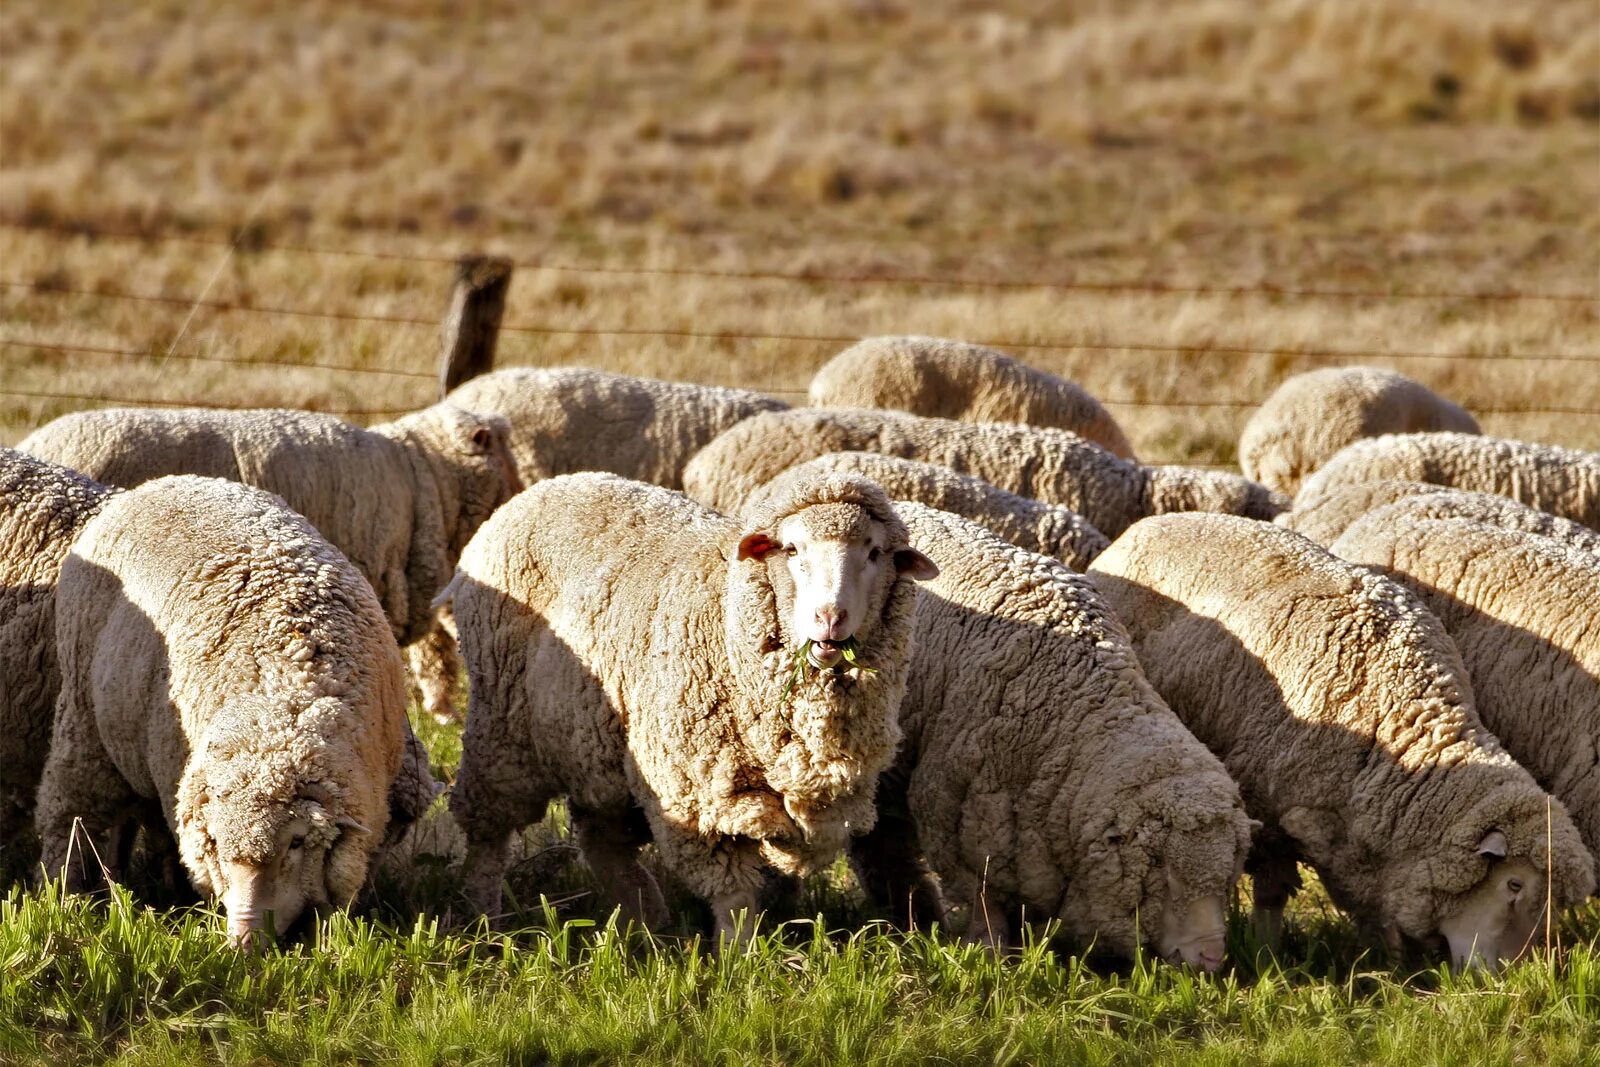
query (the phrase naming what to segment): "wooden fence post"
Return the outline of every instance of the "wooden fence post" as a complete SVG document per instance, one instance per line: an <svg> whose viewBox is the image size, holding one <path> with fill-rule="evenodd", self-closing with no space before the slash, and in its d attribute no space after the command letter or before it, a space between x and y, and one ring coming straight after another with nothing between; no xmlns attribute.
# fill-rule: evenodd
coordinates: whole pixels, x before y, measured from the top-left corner
<svg viewBox="0 0 1600 1067"><path fill-rule="evenodd" d="M512 261L506 258L481 255L465 255L457 261L452 292L442 326L442 350L440 368L440 398L458 385L493 368L497 338L513 267Z"/></svg>

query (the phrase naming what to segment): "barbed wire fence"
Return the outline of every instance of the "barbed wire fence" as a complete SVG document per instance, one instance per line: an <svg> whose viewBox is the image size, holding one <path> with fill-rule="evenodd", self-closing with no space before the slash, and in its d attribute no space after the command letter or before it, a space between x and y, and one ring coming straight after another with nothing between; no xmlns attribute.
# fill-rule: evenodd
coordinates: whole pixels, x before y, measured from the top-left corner
<svg viewBox="0 0 1600 1067"><path fill-rule="evenodd" d="M125 360L148 360L321 371L350 376L383 376L439 383L438 392L404 408L318 408L327 413L350 417L393 417L427 404L454 385L492 365L498 334L683 339L729 343L762 342L839 347L861 339L851 334L634 326L583 326L558 323L501 321L506 289L513 269L579 273L783 282L798 285L878 285L1014 291L1024 290L1338 301L1448 301L1493 304L1535 301L1557 304L1600 304L1600 294L1543 291L1359 289L1170 283L1161 281L989 278L877 272L828 272L627 265L481 256L460 256L271 242L247 229L228 236L186 232L123 231L58 223L0 219L0 229L91 240L226 247L242 252L373 259L421 265L449 265L456 271L442 338L440 367L433 370L208 354L168 349L88 344L32 335L11 326L0 338L0 348ZM1600 365L1600 352L1439 351L1266 345L1252 342L1177 344L1087 336L1035 338L976 337L964 339L1002 350L1170 354L1189 357L1278 356L1317 362L1362 361L1523 362ZM412 316L269 304L105 287L81 288L49 276L33 279L0 277L0 288L43 296L157 304L218 313L377 324L403 329L441 329L441 320ZM32 389L0 381L0 396L159 407L258 407L192 398ZM1107 396L1100 400L1112 408L1186 410L1254 408L1265 397L1190 397L1159 399ZM1600 405L1473 406L1477 414L1600 417ZM767 388L767 392L790 399L805 397L804 388Z"/></svg>

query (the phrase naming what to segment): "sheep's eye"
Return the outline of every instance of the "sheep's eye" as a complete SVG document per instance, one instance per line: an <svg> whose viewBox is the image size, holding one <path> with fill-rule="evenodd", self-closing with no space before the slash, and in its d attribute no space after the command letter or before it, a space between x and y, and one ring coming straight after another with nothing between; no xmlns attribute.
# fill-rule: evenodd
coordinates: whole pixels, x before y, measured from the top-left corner
<svg viewBox="0 0 1600 1067"><path fill-rule="evenodd" d="M1508 889L1513 893L1521 893L1524 887L1522 880L1515 878L1509 878L1506 884Z"/></svg>
<svg viewBox="0 0 1600 1067"><path fill-rule="evenodd" d="M304 845L306 839L304 835L297 835L291 839L288 847L291 851L301 849Z"/></svg>
<svg viewBox="0 0 1600 1067"><path fill-rule="evenodd" d="M869 562L875 562L881 557L881 551L879 548L875 547L869 551L868 556Z"/></svg>
<svg viewBox="0 0 1600 1067"><path fill-rule="evenodd" d="M785 545L783 550L787 556L792 557L796 556L798 552L796 546L792 545Z"/></svg>

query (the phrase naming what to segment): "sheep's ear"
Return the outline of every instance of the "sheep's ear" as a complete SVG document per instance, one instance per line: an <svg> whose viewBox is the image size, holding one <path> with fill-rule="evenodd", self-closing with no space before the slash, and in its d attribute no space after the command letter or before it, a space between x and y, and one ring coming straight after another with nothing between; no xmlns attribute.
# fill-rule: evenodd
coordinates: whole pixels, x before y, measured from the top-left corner
<svg viewBox="0 0 1600 1067"><path fill-rule="evenodd" d="M476 453L485 454L489 452L494 440L493 431L488 427L480 426L473 431L470 438L471 445Z"/></svg>
<svg viewBox="0 0 1600 1067"><path fill-rule="evenodd" d="M763 559L772 552L777 550L779 546L766 531L757 531L745 535L739 542L736 557L740 561L751 559Z"/></svg>
<svg viewBox="0 0 1600 1067"><path fill-rule="evenodd" d="M336 818L336 825L342 830L353 830L365 834L370 834L371 832L365 825L347 815Z"/></svg>
<svg viewBox="0 0 1600 1067"><path fill-rule="evenodd" d="M908 547L894 552L895 567L900 574L917 581L927 581L938 577L940 571L937 565L928 557L916 549Z"/></svg>
<svg viewBox="0 0 1600 1067"><path fill-rule="evenodd" d="M1478 855L1498 859L1504 859L1507 852L1507 841L1503 832L1498 829L1492 829L1479 842L1476 850Z"/></svg>

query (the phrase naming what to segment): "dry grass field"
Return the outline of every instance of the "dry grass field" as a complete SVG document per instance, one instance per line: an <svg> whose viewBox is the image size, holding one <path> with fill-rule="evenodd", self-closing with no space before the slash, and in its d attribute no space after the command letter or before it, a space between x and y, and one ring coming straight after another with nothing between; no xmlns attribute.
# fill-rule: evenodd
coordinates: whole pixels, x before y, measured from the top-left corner
<svg viewBox="0 0 1600 1067"><path fill-rule="evenodd" d="M16 393L385 411L428 401L437 340L432 326L270 314L259 307L435 320L443 309L448 263L303 252L299 247L447 258L471 249L508 253L524 263L512 286L502 362L561 363L792 391L848 337L879 332L921 332L1038 346L1011 350L1107 398L1146 457L1227 463L1247 407L1289 372L1337 361L1394 365L1479 411L1489 432L1595 447L1599 434L1600 378L1600 23L1592 0L1346 2L1216 0L981 4L838 0L803 3L264 3L98 5L10 0L0 7L0 300L0 442L88 401ZM1015 285L1031 281L1359 292L1361 297ZM194 361L191 356L404 370L419 377ZM28 340L152 353L152 357L26 348ZM1591 299L1476 299L1464 293L1571 294Z"/></svg>
<svg viewBox="0 0 1600 1067"><path fill-rule="evenodd" d="M627 0L130 3L4 0L0 10L0 445L64 412L106 401L309 407L372 421L433 401L438 327L455 256L481 250L517 259L499 352L502 364L567 364L771 390L796 399L816 367L859 335L921 332L989 342L1080 383L1108 402L1146 460L1230 464L1248 410L1290 372L1355 361L1400 369L1478 412L1487 432L1600 449L1600 8L1595 0L1001 0ZM374 912L325 924L312 941L254 961L218 951L217 916L14 889L0 901L0 1063L1061 1063L1590 1063L1600 1045L1600 907L1592 902L1557 927L1559 945L1497 979L1387 961L1316 892L1298 901L1281 962L1263 953L1242 913L1232 917L1229 972L1208 981L1157 964L1103 974L1041 945L1003 962L949 940L803 928L720 959L584 929L600 916L554 815L529 840L558 871L528 876L512 933L453 927L450 848L425 841ZM459 729L418 720L442 778L459 760ZM837 926L865 918L831 880L810 888Z"/></svg>

